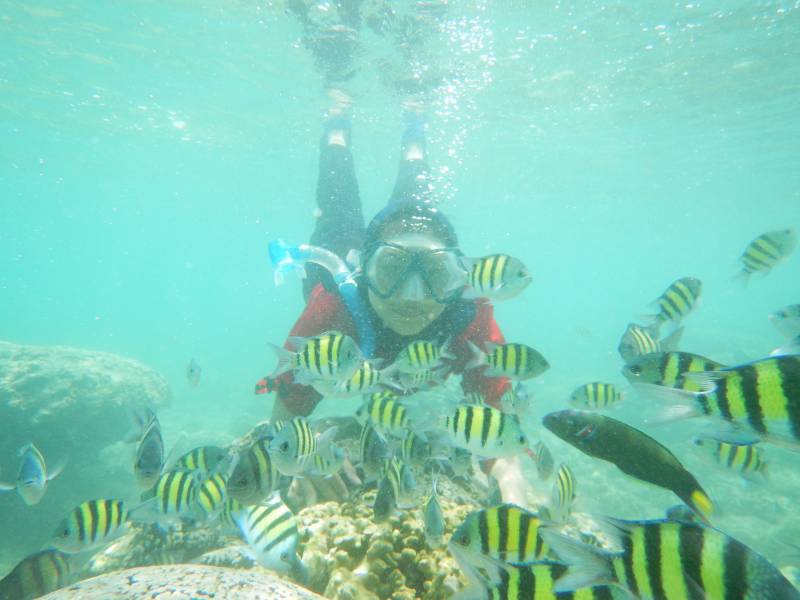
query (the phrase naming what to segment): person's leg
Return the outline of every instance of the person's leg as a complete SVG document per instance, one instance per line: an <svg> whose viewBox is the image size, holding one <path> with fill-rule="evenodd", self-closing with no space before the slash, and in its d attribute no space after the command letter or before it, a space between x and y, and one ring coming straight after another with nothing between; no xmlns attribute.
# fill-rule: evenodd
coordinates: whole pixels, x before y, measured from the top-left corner
<svg viewBox="0 0 800 600"><path fill-rule="evenodd" d="M350 151L350 119L342 113L326 121L321 143L316 199L318 212L315 229L310 239L310 244L328 249L344 259L352 248L360 249L363 243L365 227L358 185L352 155ZM332 279L326 270L316 265L308 265L307 270L308 275L304 282L304 294L306 298L315 285L321 281L330 290L334 285Z"/></svg>
<svg viewBox="0 0 800 600"><path fill-rule="evenodd" d="M401 144L401 156L396 183L389 201L390 205L411 202L418 204L425 204L430 202L430 178L427 160L424 126L424 120L419 112L410 111L405 114L404 118L406 125Z"/></svg>

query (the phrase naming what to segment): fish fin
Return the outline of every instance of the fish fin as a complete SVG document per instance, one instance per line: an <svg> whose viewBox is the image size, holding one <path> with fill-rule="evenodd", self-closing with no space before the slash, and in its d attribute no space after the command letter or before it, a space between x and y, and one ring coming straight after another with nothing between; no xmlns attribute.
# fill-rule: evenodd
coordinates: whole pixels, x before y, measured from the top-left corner
<svg viewBox="0 0 800 600"><path fill-rule="evenodd" d="M685 379L689 380L701 387L700 391L706 393L712 392L716 390L718 381L733 374L733 371L718 371L686 372L681 374Z"/></svg>
<svg viewBox="0 0 800 600"><path fill-rule="evenodd" d="M770 352L770 356L782 356L800 354L800 335L798 337L786 344L777 348Z"/></svg>
<svg viewBox="0 0 800 600"><path fill-rule="evenodd" d="M684 326L679 326L667 336L659 342L662 351L673 351L677 349L685 330Z"/></svg>
<svg viewBox="0 0 800 600"><path fill-rule="evenodd" d="M141 523L149 524L156 523L159 519L160 514L158 510L158 498L154 496L154 497L148 499L128 511L128 522Z"/></svg>
<svg viewBox="0 0 800 600"><path fill-rule="evenodd" d="M8 491L15 490L17 486L14 484L3 481L0 481L0 491Z"/></svg>
<svg viewBox="0 0 800 600"><path fill-rule="evenodd" d="M450 360L456 360L457 357L452 351L453 336L449 336L442 345L440 349L440 358L444 358Z"/></svg>
<svg viewBox="0 0 800 600"><path fill-rule="evenodd" d="M324 451L328 451L332 450L332 444L338 432L339 426L335 425L330 427L324 431L320 433L317 439L317 448L321 449Z"/></svg>
<svg viewBox="0 0 800 600"><path fill-rule="evenodd" d="M467 587L455 593L451 596L451 600L483 600L487 597L487 593L484 589L484 587L475 583L470 583Z"/></svg>
<svg viewBox="0 0 800 600"><path fill-rule="evenodd" d="M286 349L271 343L269 345L276 354L278 358L278 363L274 371L269 377L274 378L281 374L291 370L292 368L292 361L293 353Z"/></svg>
<svg viewBox="0 0 800 600"><path fill-rule="evenodd" d="M666 404L661 413L653 419L647 421L651 424L662 424L702 416L695 403L698 397L704 394L653 384L635 383L630 386L640 395L654 398Z"/></svg>
<svg viewBox="0 0 800 600"><path fill-rule="evenodd" d="M33 443L27 443L17 449L17 455L18 457L22 457L29 448L33 447Z"/></svg>
<svg viewBox="0 0 800 600"><path fill-rule="evenodd" d="M478 368L485 364L485 360L486 354L475 344L469 340L465 340L470 351L470 358L464 369L465 371Z"/></svg>
<svg viewBox="0 0 800 600"><path fill-rule="evenodd" d="M52 470L48 469L47 481L51 481L61 474L68 463L68 458L61 458L55 465Z"/></svg>
<svg viewBox="0 0 800 600"><path fill-rule="evenodd" d="M570 565L566 573L554 583L553 591L558 592L574 591L574 590L595 585L612 584L616 581L612 570L609 553L603 550L558 533L551 529L543 528L539 533L562 561Z"/></svg>

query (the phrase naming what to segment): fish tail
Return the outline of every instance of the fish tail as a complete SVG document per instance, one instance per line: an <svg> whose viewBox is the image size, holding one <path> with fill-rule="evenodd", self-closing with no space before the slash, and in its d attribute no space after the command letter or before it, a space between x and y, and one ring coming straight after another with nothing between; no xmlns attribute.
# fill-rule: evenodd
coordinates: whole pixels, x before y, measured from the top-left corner
<svg viewBox="0 0 800 600"><path fill-rule="evenodd" d="M709 522L709 518L715 511L715 507L713 502L710 497L706 494L704 490L697 488L690 493L689 504L705 522Z"/></svg>
<svg viewBox="0 0 800 600"><path fill-rule="evenodd" d="M570 565L566 573L556 581L553 588L553 592L566 592L596 585L613 584L617 582L611 561L612 555L606 551L569 537L557 533L553 530L546 528L542 528L539 533L545 541L557 555L560 560Z"/></svg>
<svg viewBox="0 0 800 600"><path fill-rule="evenodd" d="M270 376L271 378L275 378L279 375L292 369L292 360L293 354L286 349L270 343L269 345L278 357L278 363L274 371Z"/></svg>

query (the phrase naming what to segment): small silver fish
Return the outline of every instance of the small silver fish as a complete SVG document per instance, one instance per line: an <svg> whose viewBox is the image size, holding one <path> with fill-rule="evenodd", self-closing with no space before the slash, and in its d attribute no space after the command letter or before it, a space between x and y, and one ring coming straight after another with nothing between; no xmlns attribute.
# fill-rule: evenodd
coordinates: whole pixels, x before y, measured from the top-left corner
<svg viewBox="0 0 800 600"><path fill-rule="evenodd" d="M518 381L515 386L504 393L500 399L501 409L504 413L516 415L520 420L527 414L532 398L524 384Z"/></svg>
<svg viewBox="0 0 800 600"><path fill-rule="evenodd" d="M769 318L773 325L777 328L779 332L787 338L792 339L800 336L800 304L789 305L770 314Z"/></svg>
<svg viewBox="0 0 800 600"><path fill-rule="evenodd" d="M165 463L164 446L159 422L155 414L151 414L150 421L146 426L138 447L134 465L134 474L140 487L145 490L153 487L158 480Z"/></svg>
<svg viewBox="0 0 800 600"><path fill-rule="evenodd" d="M64 468L64 464L61 464L48 474L44 457L41 452L32 442L19 449L18 454L21 458L17 479L14 484L0 482L0 491L8 491L16 489L19 494L27 505L35 505L40 502L47 488L47 483L59 475Z"/></svg>
<svg viewBox="0 0 800 600"><path fill-rule="evenodd" d="M186 369L186 375L188 383L192 387L196 387L199 382L202 370L200 366L193 357L189 363Z"/></svg>
<svg viewBox="0 0 800 600"><path fill-rule="evenodd" d="M444 515L438 499L436 488L437 484L437 479L433 476L431 495L425 505L424 510L424 528L427 545L432 548L436 548L441 547L444 543L445 524L444 519Z"/></svg>

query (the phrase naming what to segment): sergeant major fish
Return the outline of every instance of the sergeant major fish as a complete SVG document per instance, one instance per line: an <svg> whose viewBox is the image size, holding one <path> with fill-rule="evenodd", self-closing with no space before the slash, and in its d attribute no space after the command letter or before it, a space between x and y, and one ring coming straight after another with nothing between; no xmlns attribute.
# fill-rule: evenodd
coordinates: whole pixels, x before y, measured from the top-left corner
<svg viewBox="0 0 800 600"><path fill-rule="evenodd" d="M465 369L479 368L485 365L489 366L482 372L485 377L507 377L514 380L526 380L537 376L549 369L549 363L538 351L527 345L515 343L497 344L485 341L484 346L487 352L484 352L470 341L467 342L473 353L473 359L466 365Z"/></svg>
<svg viewBox="0 0 800 600"><path fill-rule="evenodd" d="M562 463L557 469L552 491L551 499L551 504L552 510L549 512L559 521L565 521L570 515L576 496L576 481L574 475L568 465Z"/></svg>
<svg viewBox="0 0 800 600"><path fill-rule="evenodd" d="M724 365L706 357L686 352L672 351L674 352L659 352L638 357L623 367L622 373L631 384L651 384L693 391L698 391L702 388L690 378L685 377L687 373L722 369Z"/></svg>
<svg viewBox="0 0 800 600"><path fill-rule="evenodd" d="M297 555L299 533L295 516L283 502L276 492L264 504L245 507L233 515L242 537L248 545L255 559L263 566L278 572L288 574L302 582L307 579L307 570Z"/></svg>
<svg viewBox="0 0 800 600"><path fill-rule="evenodd" d="M11 572L0 580L0 598L7 600L31 600L45 595L69 584L73 578L73 568L69 556L55 549L46 549L27 556L14 567Z"/></svg>
<svg viewBox="0 0 800 600"><path fill-rule="evenodd" d="M699 279L692 277L684 277L673 282L655 302L660 312L652 316L657 326L669 322L678 323L696 308L702 289L702 283Z"/></svg>
<svg viewBox="0 0 800 600"><path fill-rule="evenodd" d="M739 259L742 263L742 269L739 274L745 281L755 272L767 273L773 269L779 262L787 257L793 251L797 244L797 234L792 228L764 232L750 242Z"/></svg>
<svg viewBox="0 0 800 600"><path fill-rule="evenodd" d="M63 463L58 466L49 474L43 454L32 442L18 449L18 455L22 458L15 483L0 482L0 491L8 491L16 489L20 496L27 505L35 505L40 502L46 491L48 482L51 481L61 473L64 467Z"/></svg>
<svg viewBox="0 0 800 600"><path fill-rule="evenodd" d="M527 439L516 416L506 414L499 410L489 406L463 404L455 407L453 411L442 417L441 425L448 433L453 443L481 457L494 458L517 455L527 448Z"/></svg>
<svg viewBox="0 0 800 600"><path fill-rule="evenodd" d="M754 443L745 444L726 441L704 436L699 436L694 438L693 442L695 446L703 449L709 457L713 459L715 463L723 469L735 472L746 478L753 478L757 475L767 478L767 463L759 446Z"/></svg>
<svg viewBox="0 0 800 600"><path fill-rule="evenodd" d="M241 453L235 467L226 483L226 489L229 496L245 504L255 504L266 498L277 488L279 476L278 470L268 450L270 439L262 437Z"/></svg>
<svg viewBox="0 0 800 600"><path fill-rule="evenodd" d="M592 409L603 409L611 407L624 399L623 393L617 390L614 384L598 382L591 382L578 387L574 390L570 396L570 402L575 406L579 408Z"/></svg>
<svg viewBox="0 0 800 600"><path fill-rule="evenodd" d="M128 512L123 502L119 500L109 499L99 499L84 502L71 511L68 516L64 518L57 528L51 543L60 551L68 553L79 553L109 542L123 533L127 527Z"/></svg>
<svg viewBox="0 0 800 600"><path fill-rule="evenodd" d="M448 547L462 569L473 582L483 579L483 573L494 574L498 564L508 564L527 563L544 558L549 554L549 546L541 535L542 520L536 514L510 503L471 512L452 535Z"/></svg>
<svg viewBox="0 0 800 600"><path fill-rule="evenodd" d="M417 340L409 343L406 347L402 349L393 363L393 367L399 371L405 373L417 373L430 370L435 369L442 365L442 359L453 359L454 357L447 349L448 343L446 342L441 348L434 342L421 340Z"/></svg>
<svg viewBox="0 0 800 600"><path fill-rule="evenodd" d="M645 327L630 322L620 341L618 348L618 352L626 363L633 361L640 356L656 352L675 350L683 332L683 328L679 327L663 340L658 340L659 325L655 324Z"/></svg>
<svg viewBox="0 0 800 600"><path fill-rule="evenodd" d="M467 280L468 286L463 295L466 298L485 298L495 301L508 300L520 294L532 281L532 275L520 260L504 254L495 254L484 257L473 259L464 259L469 269Z"/></svg>
<svg viewBox="0 0 800 600"><path fill-rule="evenodd" d="M412 471L409 466L397 458L392 458L384 462L380 482L373 506L373 520L379 523L388 520L398 509L407 509L413 507L413 492L416 487L416 483Z"/></svg>
<svg viewBox="0 0 800 600"><path fill-rule="evenodd" d="M715 416L751 431L761 438L787 447L792 450L800 451L800 396L797 392L800 387L800 356L788 355L767 358L744 364L711 371L686 373L686 377L691 379L705 391L696 392L652 386L641 388L651 394L673 403L664 411L663 418L667 420L704 416Z"/></svg>
<svg viewBox="0 0 800 600"><path fill-rule="evenodd" d="M544 426L563 440L590 456L613 463L625 473L635 478L672 491L706 520L713 512L714 506L708 495L695 478L666 447L642 432L626 424L595 412L572 410L563 410L546 415L543 419Z"/></svg>
<svg viewBox="0 0 800 600"><path fill-rule="evenodd" d="M352 337L332 330L316 336L305 338L293 336L288 338L287 343L291 350L272 345L279 359L278 365L271 376L272 378L291 370L295 381L302 384L309 383L316 379L344 381L351 377L363 363L363 358L359 349Z"/></svg>
<svg viewBox="0 0 800 600"><path fill-rule="evenodd" d="M306 419L301 417L295 417L290 421L279 431L275 435L270 442L268 448L269 454L279 471L286 475L300 475L310 466L311 458L317 450L317 439L312 430L310 425ZM334 435L335 431L330 428L330 435Z"/></svg>
<svg viewBox="0 0 800 600"><path fill-rule="evenodd" d="M799 600L800 594L780 572L763 557L743 544L717 530L695 523L665 520L627 521L606 518L608 529L614 529L619 552L607 551L549 531L542 533L562 560L571 565L569 571L556 582L555 591L567 591L595 583L613 583L627 590L633 597L651 600L671 600L677 598L699 598L733 600Z"/></svg>

